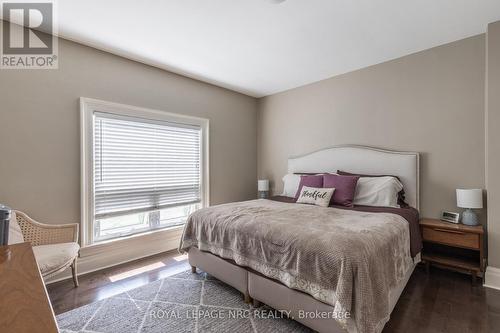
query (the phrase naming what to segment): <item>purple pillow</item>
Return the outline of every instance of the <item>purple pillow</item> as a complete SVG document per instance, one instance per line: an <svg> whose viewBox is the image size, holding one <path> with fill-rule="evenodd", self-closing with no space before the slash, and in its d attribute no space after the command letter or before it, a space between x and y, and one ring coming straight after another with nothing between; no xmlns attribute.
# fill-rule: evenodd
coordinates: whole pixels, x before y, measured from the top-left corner
<svg viewBox="0 0 500 333"><path fill-rule="evenodd" d="M348 207L353 207L353 202L355 191L359 176L353 176L330 174L323 174L323 188L336 188L330 202L330 205L340 205Z"/></svg>
<svg viewBox="0 0 500 333"><path fill-rule="evenodd" d="M297 200L299 196L303 186L322 188L323 186L323 175L302 175L300 181L299 185L298 190L296 193L295 198Z"/></svg>

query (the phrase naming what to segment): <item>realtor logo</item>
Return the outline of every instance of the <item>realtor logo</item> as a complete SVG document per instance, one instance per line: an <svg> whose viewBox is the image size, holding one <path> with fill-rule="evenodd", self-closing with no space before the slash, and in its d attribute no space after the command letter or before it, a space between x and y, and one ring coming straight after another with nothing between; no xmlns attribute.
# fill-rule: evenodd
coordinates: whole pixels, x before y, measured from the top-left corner
<svg viewBox="0 0 500 333"><path fill-rule="evenodd" d="M57 69L57 38L53 36L56 34L54 20L54 4L51 2L32 2L32 3L8 1L2 3L3 20L2 24L1 63L0 67L3 69Z"/></svg>

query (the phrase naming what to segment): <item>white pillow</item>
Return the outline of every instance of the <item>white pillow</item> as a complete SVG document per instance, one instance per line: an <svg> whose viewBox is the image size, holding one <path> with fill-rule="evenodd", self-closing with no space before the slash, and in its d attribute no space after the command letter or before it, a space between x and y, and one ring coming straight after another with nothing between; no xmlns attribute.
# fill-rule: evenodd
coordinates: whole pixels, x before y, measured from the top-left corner
<svg viewBox="0 0 500 333"><path fill-rule="evenodd" d="M385 176L383 177L360 177L357 183L353 204L356 205L375 206L401 208L398 204L398 194L403 188L403 186L397 178L389 176Z"/></svg>
<svg viewBox="0 0 500 333"><path fill-rule="evenodd" d="M296 197L295 196L298 190L301 177L300 175L294 174L287 174L282 178L284 185L282 196L292 197Z"/></svg>
<svg viewBox="0 0 500 333"><path fill-rule="evenodd" d="M320 206L324 207L328 207L332 196L336 188L319 188L303 186L301 190L300 194L297 200L297 203L311 204Z"/></svg>
<svg viewBox="0 0 500 333"><path fill-rule="evenodd" d="M16 215L15 211L11 211L11 215L9 223L9 236L8 245L12 244L23 243L24 241L23 235L20 227L16 219Z"/></svg>

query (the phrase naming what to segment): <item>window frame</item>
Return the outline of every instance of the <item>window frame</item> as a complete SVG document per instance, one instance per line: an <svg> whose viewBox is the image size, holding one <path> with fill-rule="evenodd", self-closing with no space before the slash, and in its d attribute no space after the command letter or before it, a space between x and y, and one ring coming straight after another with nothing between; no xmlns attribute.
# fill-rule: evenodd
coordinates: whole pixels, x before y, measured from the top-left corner
<svg viewBox="0 0 500 333"><path fill-rule="evenodd" d="M86 247L103 242L116 241L121 239L119 238L96 242L93 239L94 213L94 180L93 141L94 129L93 118L94 112L103 112L117 115L141 118L154 121L166 121L171 123L175 123L200 126L201 132L201 207L207 207L209 204L209 120L205 118L190 116L164 111L111 102L82 97L80 99L80 144L81 166L81 214L80 239L82 247ZM133 236L134 237L146 233L152 233L166 230L163 228L155 230L149 230ZM183 227L182 226L171 228L175 229Z"/></svg>

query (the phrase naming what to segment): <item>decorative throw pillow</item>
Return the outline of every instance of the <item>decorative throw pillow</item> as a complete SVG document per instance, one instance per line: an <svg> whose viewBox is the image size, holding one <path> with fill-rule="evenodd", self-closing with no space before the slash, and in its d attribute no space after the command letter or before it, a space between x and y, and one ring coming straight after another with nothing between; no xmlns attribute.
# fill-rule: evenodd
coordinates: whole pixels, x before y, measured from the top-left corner
<svg viewBox="0 0 500 333"><path fill-rule="evenodd" d="M313 187L303 186L296 202L299 203L310 204L317 205L323 207L328 207L330 203L331 198L336 188L319 188Z"/></svg>
<svg viewBox="0 0 500 333"><path fill-rule="evenodd" d="M298 199L301 192L303 186L313 187L318 188L322 188L323 186L323 175L304 175L300 176L300 181L298 189L295 195L295 198Z"/></svg>
<svg viewBox="0 0 500 333"><path fill-rule="evenodd" d="M323 188L335 188L334 194L331 199L330 205L339 205L347 207L353 207L353 202L355 194L356 187L359 177L360 176L346 176L334 174L323 174Z"/></svg>

